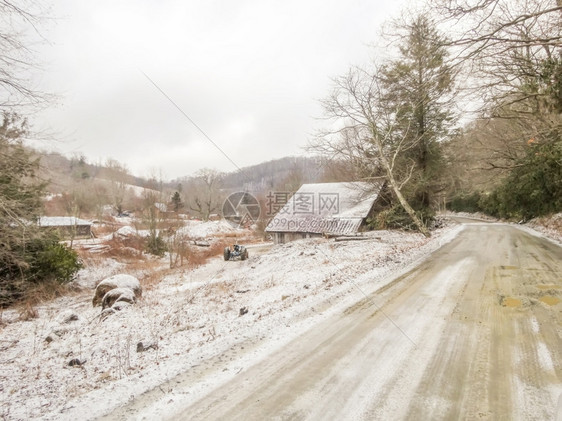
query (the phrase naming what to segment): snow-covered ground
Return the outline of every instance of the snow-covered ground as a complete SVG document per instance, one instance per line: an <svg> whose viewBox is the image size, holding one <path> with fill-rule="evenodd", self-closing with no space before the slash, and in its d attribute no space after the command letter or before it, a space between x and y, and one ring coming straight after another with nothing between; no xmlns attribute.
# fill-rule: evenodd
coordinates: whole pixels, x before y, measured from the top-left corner
<svg viewBox="0 0 562 421"><path fill-rule="evenodd" d="M543 237L562 245L562 213L558 213L552 215L535 218L523 224L511 222L511 224L518 226L520 229L532 231L536 234L541 233ZM441 216L455 218L457 217L471 219L494 222L499 222L499 220L482 213L477 213L455 212L448 211Z"/></svg>
<svg viewBox="0 0 562 421"><path fill-rule="evenodd" d="M382 282L386 274L430 253L443 241L444 232L439 232L429 241L421 235L384 231L373 233L371 240L343 242L321 239L304 240L273 247L262 255L251 255L249 260L225 262L218 257L192 272L181 268L167 273L155 287L145 289L141 302L101 321L99 307L93 308L91 302L93 291L76 296L64 297L39 308L39 318L22 321L16 310L4 311L2 318L0 385L1 415L7 419L29 419L43 416L47 419L73 418L77 415L95 417L175 375L249 338L263 339L279 345L343 304L361 298L361 289L367 293ZM97 268L86 268L81 277L98 278L112 274L118 268L108 260L109 270L103 263ZM137 343L156 343L158 348L137 353ZM86 362L79 366L69 366L69 362L76 359ZM78 317L70 321L69 310ZM241 308L248 310L241 316Z"/></svg>
<svg viewBox="0 0 562 421"><path fill-rule="evenodd" d="M439 230L429 240L418 234L384 231L369 233L370 240L341 242L324 239L308 239L272 247L261 253L251 251L250 260L225 262L219 257L196 269L161 270L161 282L144 286L143 300L101 321L99 307L92 308L93 290L61 298L38 308L39 317L23 321L17 309L0 312L0 416L8 420L47 419L92 419L103 415L192 367L203 365L220 354L249 342L257 344L251 354L233 360L230 369L194 384L187 399L195 399L230 378L243 366L259 360L330 315L342 310L393 279L456 235L463 226L450 226ZM97 279L114 274L121 267L109 259L95 267L88 267L81 274L82 283L87 284L87 278ZM145 415L147 420L158 418L174 400L168 397ZM144 352L137 352L138 342L155 345Z"/></svg>
<svg viewBox="0 0 562 421"><path fill-rule="evenodd" d="M218 235L225 236L248 235L248 230L240 229L234 227L224 220L214 221L207 221L189 220L183 222L184 226L178 230L179 233L194 240L212 238ZM129 225L125 225L121 227L114 232L106 235L99 238L97 242L109 240L117 236L123 238L134 236L145 237L149 236L149 230L145 229L137 229L132 226L133 221L132 218L128 218ZM82 242L86 243L94 241L89 239Z"/></svg>
<svg viewBox="0 0 562 421"><path fill-rule="evenodd" d="M180 232L187 235L191 238L196 239L207 239L218 234L226 235L231 234L233 235L242 231L237 229L224 220L220 220L218 221L209 221L205 222L197 221L186 221L186 226L181 229Z"/></svg>
<svg viewBox="0 0 562 421"><path fill-rule="evenodd" d="M555 240L562 245L562 212L546 217L536 218L528 222L526 225L542 233L548 237Z"/></svg>

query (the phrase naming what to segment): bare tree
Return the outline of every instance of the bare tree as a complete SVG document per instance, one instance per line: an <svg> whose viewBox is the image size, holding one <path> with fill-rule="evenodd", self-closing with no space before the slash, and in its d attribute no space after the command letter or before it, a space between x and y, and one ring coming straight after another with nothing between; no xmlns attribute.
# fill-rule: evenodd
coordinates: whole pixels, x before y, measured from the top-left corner
<svg viewBox="0 0 562 421"><path fill-rule="evenodd" d="M547 75L549 66L561 60L562 32L562 0L430 0L434 15L439 16L442 25L447 27L449 40L444 44L455 51L454 60L457 66L463 66L472 91L477 97L487 114L494 117L519 118L529 114L536 115L556 108L562 112L562 103L553 103L548 87L548 80L543 79Z"/></svg>
<svg viewBox="0 0 562 421"><path fill-rule="evenodd" d="M162 235L161 228L164 218L165 209L162 208L161 193L157 191L146 189L143 194L143 221L147 226L149 233L147 243L147 250L152 254L159 256L163 256L167 248Z"/></svg>
<svg viewBox="0 0 562 421"><path fill-rule="evenodd" d="M404 152L414 147L420 139L413 139L397 129L396 110L386 106L387 93L383 87L380 68L370 72L354 67L345 76L335 79L333 92L323 103L327 118L332 122L334 128L321 132L311 145L311 149L333 158L339 158L351 162L362 174L364 179L368 181L382 178L386 179L399 202L420 231L426 236L430 236L428 229L419 218L402 193L402 189L411 178L415 163L411 163L408 170L398 174L398 161Z"/></svg>
<svg viewBox="0 0 562 421"><path fill-rule="evenodd" d="M128 173L126 166L113 159L108 159L106 163L104 173L101 177L108 179L110 183L109 193L112 205L115 211L118 215L122 213L124 209L124 204L128 187L127 183Z"/></svg>
<svg viewBox="0 0 562 421"><path fill-rule="evenodd" d="M301 187L304 182L304 173L302 169L294 163L289 172L281 181L277 183L276 188L278 191L295 192Z"/></svg>
<svg viewBox="0 0 562 421"><path fill-rule="evenodd" d="M562 0L430 0L434 13L442 18L442 23L450 28L448 46L456 52L455 65L464 70L466 78L465 88L472 96L471 102L480 104L480 117L483 121L474 126L471 134L477 141L476 147L488 153L481 158L480 167L504 174L520 165L519 161L526 153L529 142L543 142L553 138L552 133L562 129L562 4Z"/></svg>
<svg viewBox="0 0 562 421"><path fill-rule="evenodd" d="M395 197L420 231L427 235L428 231L414 210L429 211L436 201L437 194L444 189L441 176L442 165L441 141L447 137L456 120L453 112L455 96L455 72L448 63L448 51L443 45L445 41L432 20L422 14L395 25L398 52L396 58L372 69L353 68L346 76L336 79L334 93L323 103L327 115L336 125L336 130L323 134L313 147L334 159L343 158L355 167L364 180L385 178L394 192Z"/></svg>
<svg viewBox="0 0 562 421"><path fill-rule="evenodd" d="M548 53L549 47L558 46L562 38L560 25L562 18L562 0L430 0L429 4L440 18L447 23L455 23L450 28L455 33L450 33L450 39L449 45L464 47L458 51L459 57L467 58L481 56L492 56L495 52L538 46Z"/></svg>
<svg viewBox="0 0 562 421"><path fill-rule="evenodd" d="M191 181L187 192L189 209L197 213L202 219L206 221L212 213L217 212L222 204L222 195L220 190L222 182L222 174L215 170L209 169L201 169Z"/></svg>
<svg viewBox="0 0 562 421"><path fill-rule="evenodd" d="M48 95L35 89L31 81L31 72L38 67L32 50L29 46L31 42L26 35L32 32L35 38L42 38L38 28L45 13L45 7L39 2L31 0L23 0L16 2L4 0L0 0L0 107L4 110L13 110L17 108L28 106L36 106L48 100Z"/></svg>
<svg viewBox="0 0 562 421"><path fill-rule="evenodd" d="M188 260L190 251L189 244L191 240L188 233L182 230L183 224L177 220L168 226L167 245L167 249L169 253L169 262L170 268L181 267Z"/></svg>

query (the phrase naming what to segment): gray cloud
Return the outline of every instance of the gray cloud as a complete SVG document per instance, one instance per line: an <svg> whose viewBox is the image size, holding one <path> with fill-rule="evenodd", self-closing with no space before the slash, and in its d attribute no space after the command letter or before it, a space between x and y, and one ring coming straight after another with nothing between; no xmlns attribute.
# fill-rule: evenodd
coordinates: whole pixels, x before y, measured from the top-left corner
<svg viewBox="0 0 562 421"><path fill-rule="evenodd" d="M400 1L391 5L373 1L235 1L140 1L136 0L83 2L61 0L55 5L56 25L44 34L53 43L40 51L47 66L42 78L45 89L61 93L63 106L43 111L36 123L59 132L66 141L56 146L62 152L81 151L93 162L110 156L124 163L136 174L145 175L157 167L168 179L189 174L203 167L231 170L235 168L143 77L143 71L241 167L284 156L301 153L320 113L318 100L329 92L330 78L344 72L351 64L366 62L371 52L365 45L375 40L380 23L398 10Z"/></svg>

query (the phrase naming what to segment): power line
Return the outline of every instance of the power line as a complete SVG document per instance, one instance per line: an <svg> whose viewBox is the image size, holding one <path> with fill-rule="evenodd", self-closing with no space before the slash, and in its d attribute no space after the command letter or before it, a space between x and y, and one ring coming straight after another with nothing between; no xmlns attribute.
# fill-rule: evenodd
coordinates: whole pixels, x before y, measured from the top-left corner
<svg viewBox="0 0 562 421"><path fill-rule="evenodd" d="M203 136L231 163L241 172L241 169L226 153L222 148L218 145L206 134L204 130L193 121L176 103L173 99L162 90L149 76L141 70L139 70L158 91L173 104L173 106L195 127L196 127Z"/></svg>

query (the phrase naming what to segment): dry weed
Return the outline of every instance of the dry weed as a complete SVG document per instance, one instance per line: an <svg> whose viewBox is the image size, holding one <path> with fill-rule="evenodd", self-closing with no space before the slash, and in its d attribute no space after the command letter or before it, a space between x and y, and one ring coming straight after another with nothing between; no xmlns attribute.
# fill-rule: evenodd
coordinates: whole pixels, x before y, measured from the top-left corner
<svg viewBox="0 0 562 421"><path fill-rule="evenodd" d="M79 294L82 290L78 285L72 284L62 284L54 279L50 281L45 281L32 286L26 293L26 299L21 305L23 309L20 313L33 314L32 308L41 303L51 301L58 297L71 295L72 294Z"/></svg>
<svg viewBox="0 0 562 421"><path fill-rule="evenodd" d="M538 224L556 232L560 235L562 235L562 213L540 218L537 219Z"/></svg>
<svg viewBox="0 0 562 421"><path fill-rule="evenodd" d="M188 262L188 266L192 269L202 265L206 264L210 258L223 255L224 248L228 246L230 242L224 239L219 239L212 242L210 246L205 248L197 247L192 247L189 255Z"/></svg>
<svg viewBox="0 0 562 421"><path fill-rule="evenodd" d="M132 236L128 238L122 238L118 236L114 236L111 240L106 241L104 244L110 247L101 254L106 257L126 259L137 259L142 256L142 254L146 247L146 239L135 236Z"/></svg>
<svg viewBox="0 0 562 421"><path fill-rule="evenodd" d="M163 267L159 264L157 265L149 266L143 274L139 274L138 276L144 290L151 290L157 287L160 282L168 275L175 271L167 267Z"/></svg>
<svg viewBox="0 0 562 421"><path fill-rule="evenodd" d="M112 221L106 220L108 221L104 221L100 224L96 224L93 229L94 232L97 237L105 236L114 232L122 226L122 224L117 223L112 220Z"/></svg>
<svg viewBox="0 0 562 421"><path fill-rule="evenodd" d="M192 269L196 268L207 263L209 257L207 253L198 252L194 252L189 254L188 263L188 267Z"/></svg>
<svg viewBox="0 0 562 421"><path fill-rule="evenodd" d="M31 302L27 301L27 302L21 305L19 312L20 320L25 321L27 321L38 318L39 316L38 310L36 308Z"/></svg>
<svg viewBox="0 0 562 421"><path fill-rule="evenodd" d="M276 282L273 275L269 278L269 279L265 281L264 286L267 289L272 288L276 286Z"/></svg>
<svg viewBox="0 0 562 421"><path fill-rule="evenodd" d="M225 281L221 282L218 282L211 285L206 294L207 296L210 295L214 297L228 296L232 295L234 288L233 283L229 281Z"/></svg>

